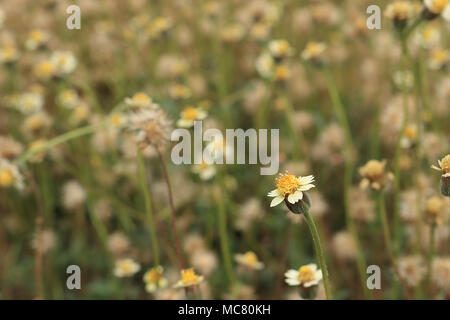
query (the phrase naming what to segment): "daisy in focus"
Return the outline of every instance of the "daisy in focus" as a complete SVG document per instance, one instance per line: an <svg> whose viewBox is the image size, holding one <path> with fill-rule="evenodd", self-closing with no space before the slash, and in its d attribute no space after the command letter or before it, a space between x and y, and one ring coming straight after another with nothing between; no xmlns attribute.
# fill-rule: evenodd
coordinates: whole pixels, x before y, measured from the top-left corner
<svg viewBox="0 0 450 320"><path fill-rule="evenodd" d="M185 269L181 270L181 279L173 286L176 288L182 288L196 286L200 284L204 279L204 277L200 275L197 275L193 269L194 268L188 268L190 269Z"/></svg>
<svg viewBox="0 0 450 320"><path fill-rule="evenodd" d="M322 279L322 273L320 269L318 270L316 264L309 264L301 267L297 270L291 269L286 272L285 275L286 278L285 281L289 286L301 286L306 288L314 286L319 284Z"/></svg>
<svg viewBox="0 0 450 320"><path fill-rule="evenodd" d="M442 172L442 176L445 177L450 177L450 154L448 155L441 159L443 160L438 160L438 166L432 165L431 167L436 170Z"/></svg>
<svg viewBox="0 0 450 320"><path fill-rule="evenodd" d="M301 176L297 177L286 172L285 174L279 174L279 178L276 178L276 189L268 193L268 196L274 198L271 202L270 206L273 207L279 204L284 200L286 200L293 205L303 198L303 192L311 189L315 187L314 183L314 176L312 175L307 176L303 177Z"/></svg>

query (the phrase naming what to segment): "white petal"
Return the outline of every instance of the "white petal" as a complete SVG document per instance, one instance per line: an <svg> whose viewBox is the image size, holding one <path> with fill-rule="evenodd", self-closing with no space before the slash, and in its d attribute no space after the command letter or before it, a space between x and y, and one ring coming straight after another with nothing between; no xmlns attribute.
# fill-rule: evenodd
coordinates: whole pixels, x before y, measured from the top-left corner
<svg viewBox="0 0 450 320"><path fill-rule="evenodd" d="M288 270L285 274L285 277L290 278L297 278L298 276L298 271L293 269Z"/></svg>
<svg viewBox="0 0 450 320"><path fill-rule="evenodd" d="M316 285L320 282L318 280L314 280L309 282L303 283L304 288L305 287L310 287L314 285Z"/></svg>
<svg viewBox="0 0 450 320"><path fill-rule="evenodd" d="M296 191L295 193L291 194L288 196L288 200L291 204L295 204L297 202L301 199L303 198L303 193L300 191Z"/></svg>
<svg viewBox="0 0 450 320"><path fill-rule="evenodd" d="M285 280L286 283L291 286L295 286L300 285L300 281L299 283L298 279L293 279L289 278Z"/></svg>
<svg viewBox="0 0 450 320"><path fill-rule="evenodd" d="M268 194L269 197L276 197L281 195L279 194L277 189L270 191Z"/></svg>
<svg viewBox="0 0 450 320"><path fill-rule="evenodd" d="M281 203L284 199L283 197L279 196L277 197L275 197L271 202L270 207L273 207Z"/></svg>
<svg viewBox="0 0 450 320"><path fill-rule="evenodd" d="M308 264L307 267L310 268L314 273L317 269L317 265L315 264Z"/></svg>
<svg viewBox="0 0 450 320"><path fill-rule="evenodd" d="M315 187L316 186L312 184L309 184L302 186L298 189L301 191L307 191Z"/></svg>
<svg viewBox="0 0 450 320"><path fill-rule="evenodd" d="M316 280L320 281L320 279L321 281L323 277L322 272L321 270L317 270L315 273L315 276Z"/></svg>

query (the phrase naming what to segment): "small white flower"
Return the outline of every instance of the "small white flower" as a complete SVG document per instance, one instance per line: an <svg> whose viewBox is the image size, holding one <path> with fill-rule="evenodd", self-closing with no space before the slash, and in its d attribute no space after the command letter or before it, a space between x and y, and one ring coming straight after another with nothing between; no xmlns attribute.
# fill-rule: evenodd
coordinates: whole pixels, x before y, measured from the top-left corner
<svg viewBox="0 0 450 320"><path fill-rule="evenodd" d="M286 283L291 286L297 286L310 287L318 284L322 279L322 274L321 270L318 270L316 264L309 264L299 268L298 270L290 269L285 274L286 279L285 280Z"/></svg>
<svg viewBox="0 0 450 320"><path fill-rule="evenodd" d="M128 258L126 259L122 259L118 261L116 261L114 271L114 275L118 277L128 277L132 276L140 270L140 265L133 260Z"/></svg>

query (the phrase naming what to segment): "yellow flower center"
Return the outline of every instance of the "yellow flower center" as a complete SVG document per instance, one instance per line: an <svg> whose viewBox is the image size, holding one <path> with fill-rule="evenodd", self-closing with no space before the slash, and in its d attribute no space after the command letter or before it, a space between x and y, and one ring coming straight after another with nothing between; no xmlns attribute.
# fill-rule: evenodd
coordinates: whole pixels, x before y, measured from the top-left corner
<svg viewBox="0 0 450 320"><path fill-rule="evenodd" d="M41 63L40 64L38 68L38 74L41 75L48 75L53 73L54 71L54 65L49 61L45 61Z"/></svg>
<svg viewBox="0 0 450 320"><path fill-rule="evenodd" d="M120 126L122 123L123 118L122 117L120 114L116 114L112 115L111 119L111 123L115 126Z"/></svg>
<svg viewBox="0 0 450 320"><path fill-rule="evenodd" d="M134 266L132 262L128 261L124 261L123 263L122 261L119 267L123 272L127 273L131 273L133 270Z"/></svg>
<svg viewBox="0 0 450 320"><path fill-rule="evenodd" d="M289 74L289 71L287 67L283 65L278 65L275 71L275 75L276 79L280 80L284 80L284 79L288 78Z"/></svg>
<svg viewBox="0 0 450 320"><path fill-rule="evenodd" d="M314 272L310 267L306 266L302 266L298 271L298 280L302 283L313 281L315 277L315 273Z"/></svg>
<svg viewBox="0 0 450 320"><path fill-rule="evenodd" d="M1 170L0 171L0 186L4 187L8 187L12 185L14 182L14 176L10 169L3 169Z"/></svg>
<svg viewBox="0 0 450 320"><path fill-rule="evenodd" d="M147 283L152 283L157 284L159 281L161 277L160 273L155 269L154 268L150 270L145 274L144 281Z"/></svg>
<svg viewBox="0 0 450 320"><path fill-rule="evenodd" d="M427 200L426 207L427 214L428 213L434 215L435 215L439 214L442 210L443 206L443 202L442 202L441 198L435 196Z"/></svg>
<svg viewBox="0 0 450 320"><path fill-rule="evenodd" d="M448 155L444 157L441 162L441 167L444 174L450 173L450 155Z"/></svg>
<svg viewBox="0 0 450 320"><path fill-rule="evenodd" d="M39 30L33 30L30 34L30 39L36 42L41 42L43 39L43 35L41 31Z"/></svg>
<svg viewBox="0 0 450 320"><path fill-rule="evenodd" d="M401 1L403 2L397 2L393 4L393 9L394 17L397 19L402 20L407 19L409 14L411 11L411 7L409 2Z"/></svg>
<svg viewBox="0 0 450 320"><path fill-rule="evenodd" d="M151 101L151 100L145 93L139 92L134 95L132 99L133 101L133 102L145 104L149 104Z"/></svg>
<svg viewBox="0 0 450 320"><path fill-rule="evenodd" d="M429 9L432 13L439 14L444 10L448 3L448 0L434 0L431 5Z"/></svg>
<svg viewBox="0 0 450 320"><path fill-rule="evenodd" d="M319 44L321 43L311 42L307 44L306 50L310 55L314 56L320 54L322 50L322 46Z"/></svg>
<svg viewBox="0 0 450 320"><path fill-rule="evenodd" d="M183 284L186 284L195 283L199 281L199 276L195 274L194 270L192 268L190 269L182 270L181 273L182 278L181 280Z"/></svg>
<svg viewBox="0 0 450 320"><path fill-rule="evenodd" d="M440 50L435 50L432 54L432 59L438 62L442 63L446 61L448 57L448 55L447 51L443 49L438 49Z"/></svg>
<svg viewBox="0 0 450 320"><path fill-rule="evenodd" d="M197 119L198 112L196 108L190 107L188 107L183 111L182 116L183 118L189 120L193 120Z"/></svg>
<svg viewBox="0 0 450 320"><path fill-rule="evenodd" d="M258 259L255 253L251 252L248 252L244 254L244 261L249 265L255 265L258 261Z"/></svg>
<svg viewBox="0 0 450 320"><path fill-rule="evenodd" d="M278 178L276 178L276 186L279 194L283 196L285 196L294 193L300 187L300 183L298 179L293 175L292 175L287 172L284 174L280 174Z"/></svg>
<svg viewBox="0 0 450 320"><path fill-rule="evenodd" d="M384 162L382 162L375 160L370 160L362 169L361 171L362 175L371 178L375 178L383 175L384 171Z"/></svg>
<svg viewBox="0 0 450 320"><path fill-rule="evenodd" d="M408 126L405 128L405 132L404 132L407 137L412 140L416 138L418 133L417 130L417 128L413 126Z"/></svg>

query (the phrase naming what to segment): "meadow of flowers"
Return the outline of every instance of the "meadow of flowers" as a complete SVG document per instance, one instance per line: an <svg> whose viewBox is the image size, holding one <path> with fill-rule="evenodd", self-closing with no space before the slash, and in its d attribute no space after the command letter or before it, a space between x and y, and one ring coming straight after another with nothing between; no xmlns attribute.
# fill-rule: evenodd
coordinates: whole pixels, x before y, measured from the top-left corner
<svg viewBox="0 0 450 320"><path fill-rule="evenodd" d="M375 1L371 0L125 0L2 0L0 10L0 299L448 299L450 292L450 0ZM176 142L170 140L174 129L181 128L190 131L200 121L204 129L279 129L279 167L277 175L261 175L261 164L175 164L171 155ZM69 5L80 7L81 29L67 28ZM368 6L379 5L381 29L368 28ZM222 143L215 141L202 145L207 152L226 155L230 150ZM78 266L81 282L69 279L68 266Z"/></svg>

